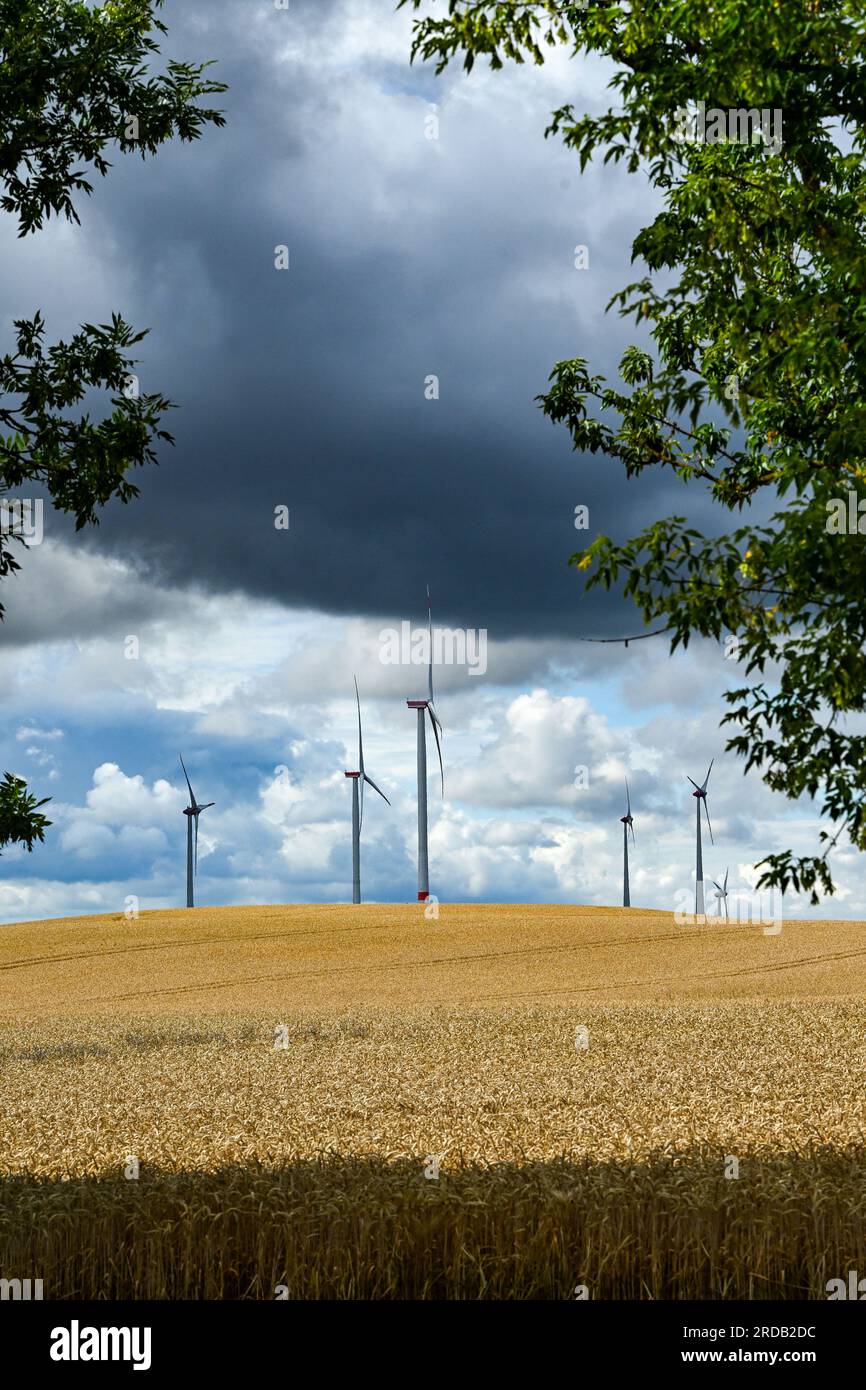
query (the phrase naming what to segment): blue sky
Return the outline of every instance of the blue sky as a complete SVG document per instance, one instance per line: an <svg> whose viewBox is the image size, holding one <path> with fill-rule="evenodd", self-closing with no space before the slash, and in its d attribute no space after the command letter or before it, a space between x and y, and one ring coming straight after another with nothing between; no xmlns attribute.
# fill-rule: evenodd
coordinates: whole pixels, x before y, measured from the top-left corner
<svg viewBox="0 0 866 1390"><path fill-rule="evenodd" d="M139 658L127 660L128 624L105 618L101 633L81 642L59 638L28 650L23 670L4 653L2 759L53 798L48 842L31 856L16 850L4 855L0 899L3 920L123 909L131 895L143 909L184 904L186 794L177 754L182 750L197 797L217 804L201 816L198 903L344 901L350 893L349 785L343 773L357 765L352 676L357 672L363 700L366 766L393 804L367 799L361 864L366 899L411 900L415 889L415 723L404 699L424 689L424 670L380 663L380 634L387 621L292 613L246 598L170 592L158 618L138 624ZM651 641L628 648L579 647L573 642L490 639L487 674L473 677L463 668L436 668L437 704L445 729L446 799L430 775L431 887L442 901L542 901L616 903L620 891L623 782L629 776L637 837L632 859L632 904L674 909L693 883L693 807L687 774L701 780L710 757L715 755L709 801L717 847L704 846L708 878L731 869L731 884L746 890L753 879L749 865L766 849L807 842L815 824L723 755L717 724L719 690L731 676L722 651L710 647L673 658ZM46 545L19 583L22 590L72 582L87 569L87 592L107 590L106 561ZM843 894L833 911L859 912L856 861L842 853L838 860ZM148 581L110 562L113 597L122 609ZM587 786L574 785L576 768L587 768ZM422 626L423 610L407 619Z"/></svg>

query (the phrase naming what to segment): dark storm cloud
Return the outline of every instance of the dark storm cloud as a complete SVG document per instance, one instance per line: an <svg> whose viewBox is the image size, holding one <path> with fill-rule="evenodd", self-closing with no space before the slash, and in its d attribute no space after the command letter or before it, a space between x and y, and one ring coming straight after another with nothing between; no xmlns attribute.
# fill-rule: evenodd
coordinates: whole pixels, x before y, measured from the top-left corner
<svg viewBox="0 0 866 1390"><path fill-rule="evenodd" d="M683 489L668 478L626 484L618 464L573 456L566 431L549 425L533 401L557 358L581 354L608 371L630 333L600 311L610 294L631 278L630 238L650 211L644 184L610 168L579 177L575 160L541 135L552 102L534 74L502 74L482 89L455 73L434 81L429 71L409 68L405 18L386 5L294 0L287 13L234 0L212 0L207 7L167 4L165 51L182 58L217 58L229 127L147 162L122 161L81 210L89 247L103 248L112 298L137 325L151 325L142 366L142 389L162 390L181 405L168 424L179 441L140 481L143 496L129 508L111 508L90 544L151 558L169 581L251 593L335 613L419 615L427 581L434 592L437 622L487 627L493 637L634 631L634 612L601 595L581 599L582 583L567 566L568 555L600 529L624 537L657 515L684 510ZM364 14L401 41L334 62L350 26L364 50ZM424 140L429 100L440 103L441 140ZM279 503L291 508L291 529L275 530L272 514ZM573 529L575 504L590 507L590 533ZM573 247L590 246L591 270L573 269ZM290 248L291 270L274 270L274 247ZM440 400L424 399L425 377L439 376ZM517 81L511 105L499 105Z"/></svg>

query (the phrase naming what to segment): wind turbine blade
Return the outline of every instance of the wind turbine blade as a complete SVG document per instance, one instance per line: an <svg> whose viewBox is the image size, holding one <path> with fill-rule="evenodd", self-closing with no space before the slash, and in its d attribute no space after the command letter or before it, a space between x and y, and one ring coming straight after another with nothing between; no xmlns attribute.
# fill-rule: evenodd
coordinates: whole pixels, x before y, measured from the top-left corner
<svg viewBox="0 0 866 1390"><path fill-rule="evenodd" d="M361 713L357 679L355 676L354 680L356 693L356 698L358 717L359 755L359 770L363 778L364 770L362 736Z"/></svg>
<svg viewBox="0 0 866 1390"><path fill-rule="evenodd" d="M197 810L201 811L210 807L211 807L217 803L205 803L199 806Z"/></svg>
<svg viewBox="0 0 866 1390"><path fill-rule="evenodd" d="M441 726L435 713L429 703L427 707L429 713L436 743L439 758L442 793L444 799L444 770L440 739L440 732Z"/></svg>
<svg viewBox="0 0 866 1390"><path fill-rule="evenodd" d="M634 834L633 825L630 824L629 828L631 832L632 840L634 845L635 841L635 837Z"/></svg>
<svg viewBox="0 0 866 1390"><path fill-rule="evenodd" d="M433 658L432 615L429 586L427 586L428 626L429 657L428 670L428 692L430 704L433 700L433 682L432 678Z"/></svg>
<svg viewBox="0 0 866 1390"><path fill-rule="evenodd" d="M194 873L197 874L197 852L198 830L199 819L197 814L194 817Z"/></svg>
<svg viewBox="0 0 866 1390"><path fill-rule="evenodd" d="M180 755L180 759L186 781L188 786L190 797L190 803L193 808L196 804L194 795L183 760L182 755Z"/></svg>
<svg viewBox="0 0 866 1390"><path fill-rule="evenodd" d="M706 798L701 798L706 816L707 822L712 844L714 844L713 836Z"/></svg>
<svg viewBox="0 0 866 1390"><path fill-rule="evenodd" d="M709 778L714 761L712 758L705 780L700 789L705 791L709 780Z"/></svg>
<svg viewBox="0 0 866 1390"><path fill-rule="evenodd" d="M696 790L702 790L694 780L689 777L686 778L688 779Z"/></svg>
<svg viewBox="0 0 866 1390"><path fill-rule="evenodd" d="M365 781L390 805L389 800L371 778L364 773L363 781Z"/></svg>
<svg viewBox="0 0 866 1390"><path fill-rule="evenodd" d="M432 677L433 659L432 606L428 584L426 588L427 595L428 617L429 662L428 667L428 709L435 738L440 765L440 771L442 794L444 799L444 773L440 737L442 727L433 707L433 681Z"/></svg>
<svg viewBox="0 0 866 1390"><path fill-rule="evenodd" d="M721 886L714 880L713 879L713 884L715 888L719 890L720 894L722 891Z"/></svg>
<svg viewBox="0 0 866 1390"><path fill-rule="evenodd" d="M359 836L361 831L363 819L364 782L365 780L363 753L362 736L361 713L357 679L354 677L358 718L359 758L360 785L359 790Z"/></svg>
<svg viewBox="0 0 866 1390"><path fill-rule="evenodd" d="M630 802L628 782L626 777L625 781L627 796L627 813L630 817L631 814L630 809Z"/></svg>
<svg viewBox="0 0 866 1390"><path fill-rule="evenodd" d="M724 888L726 892L727 886L729 869L726 866L726 872L724 880Z"/></svg>

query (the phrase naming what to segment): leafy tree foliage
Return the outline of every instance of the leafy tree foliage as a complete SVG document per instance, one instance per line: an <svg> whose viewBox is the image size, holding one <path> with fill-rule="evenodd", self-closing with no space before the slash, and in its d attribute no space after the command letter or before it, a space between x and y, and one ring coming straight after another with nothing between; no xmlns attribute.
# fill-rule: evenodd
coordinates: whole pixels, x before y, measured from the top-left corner
<svg viewBox="0 0 866 1390"><path fill-rule="evenodd" d="M46 804L48 799L38 800L28 792L24 781L7 772L0 783L0 849L11 843L24 844L31 853L34 840L44 841L44 830L52 823L39 811L40 807Z"/></svg>
<svg viewBox="0 0 866 1390"><path fill-rule="evenodd" d="M543 64L547 50L564 44L578 63L591 53L613 61L617 104L596 117L565 106L553 112L547 134L559 136L584 165L597 153L645 176L661 196L661 210L633 241L634 257L647 271L610 301L648 334L622 356L618 381L608 382L581 357L556 363L541 408L570 431L575 450L617 461L630 479L648 469L671 470L691 487L704 487L733 520L730 531L704 536L680 516L662 518L622 545L602 534L571 560L591 585L621 586L648 625L660 623L674 648L695 636L732 642L742 684L725 692L728 745L777 792L814 797L828 822L811 854L773 853L761 861L759 885L834 892L827 854L841 836L866 849L866 653L866 515L866 401L866 178L863 171L866 100L866 14L861 0L713 0L633 0L629 3L503 3L448 0L448 14L415 19L413 52L444 68L454 59ZM783 143L777 151L753 128L752 139L683 140L683 113L703 101L708 111L780 113ZM426 0L399 0L421 11Z"/></svg>
<svg viewBox="0 0 866 1390"><path fill-rule="evenodd" d="M163 0L108 0L98 8L78 0L0 0L0 208L17 218L20 237L39 230L53 214L78 222L75 197L92 193L94 175L105 176L110 168L109 150L149 157L174 136L186 142L198 138L207 125L224 125L220 112L198 101L226 89L207 75L209 65L167 61L162 72L150 71L166 27L157 16ZM126 503L138 494L129 470L156 461L157 442L174 442L162 423L172 403L159 393L139 394L131 349L145 337L115 313L108 324L84 324L68 341L46 346L44 318L38 311L32 319L15 322L15 350L0 357L0 502L13 489L41 487L56 508L75 517L76 530L98 521L98 510L113 498ZM0 786L0 844L41 841L47 822L21 780L8 773ZM12 546L25 538L6 510L7 525L0 529L0 579L20 568ZM93 394L107 405L99 420L75 411Z"/></svg>

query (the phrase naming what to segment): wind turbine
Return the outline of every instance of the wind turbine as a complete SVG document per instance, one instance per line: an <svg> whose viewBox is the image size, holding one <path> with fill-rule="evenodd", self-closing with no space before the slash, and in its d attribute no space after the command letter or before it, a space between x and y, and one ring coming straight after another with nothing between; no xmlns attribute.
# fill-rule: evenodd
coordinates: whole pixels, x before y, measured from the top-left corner
<svg viewBox="0 0 866 1390"><path fill-rule="evenodd" d="M627 778L625 782L627 797L627 814L620 819L623 824L623 849L624 859L623 882L623 907L630 907L629 867L628 858L628 833L631 829L632 841L634 845L633 818L630 809L630 801Z"/></svg>
<svg viewBox="0 0 866 1390"><path fill-rule="evenodd" d="M712 759L705 779L701 787L689 777L688 778L695 790L692 794L696 799L696 905L695 910L696 916L705 916L703 873L701 835L701 805L703 804L711 840L714 844L707 804L707 794L706 790L714 760Z"/></svg>
<svg viewBox="0 0 866 1390"><path fill-rule="evenodd" d="M432 676L433 658L432 625L432 611L428 586L427 592L429 648L428 695L427 700L407 700L407 707L417 711L417 767L418 803L418 901L426 901L429 897L427 796L426 731L424 717L425 709L429 714L439 757L442 794L444 799L444 772L440 739L442 727L434 709Z"/></svg>
<svg viewBox="0 0 866 1390"><path fill-rule="evenodd" d="M720 915L720 903L724 901L726 921L729 919L729 912L727 900L728 896L727 884L728 880L728 869L727 867L723 885L719 885L716 881L712 881L717 891L715 895L717 906L717 915Z"/></svg>
<svg viewBox="0 0 866 1390"><path fill-rule="evenodd" d="M197 871L197 856L198 818L202 811L214 805L215 803L198 804L195 798L181 754L180 758L190 795L190 804L183 812L188 817L187 826L187 908L194 907L193 882L194 875ZM193 819L195 823L193 832Z"/></svg>
<svg viewBox="0 0 866 1390"><path fill-rule="evenodd" d="M360 703L357 681L355 677L356 700L358 712L358 728L359 744L358 771L346 771L345 776L352 779L352 849L353 895L352 900L354 904L360 903L360 836L362 820L364 783L367 783L390 805L387 797L365 772L363 752Z"/></svg>

